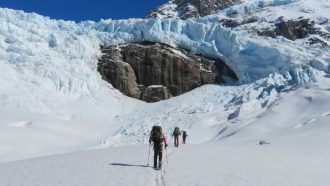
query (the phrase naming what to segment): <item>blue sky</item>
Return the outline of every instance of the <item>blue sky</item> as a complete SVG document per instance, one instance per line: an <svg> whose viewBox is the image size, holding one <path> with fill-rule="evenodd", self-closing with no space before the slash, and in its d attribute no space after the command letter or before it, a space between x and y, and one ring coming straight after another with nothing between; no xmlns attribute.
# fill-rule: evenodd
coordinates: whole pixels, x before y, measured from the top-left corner
<svg viewBox="0 0 330 186"><path fill-rule="evenodd" d="M92 20L97 21L101 19L101 18L106 19L110 18L113 19L139 18L143 18L149 11L153 9L159 5L164 3L169 0L0 0L0 7L3 7L20 10L24 10L26 12L33 12L56 19L73 20L77 22L85 20Z"/></svg>

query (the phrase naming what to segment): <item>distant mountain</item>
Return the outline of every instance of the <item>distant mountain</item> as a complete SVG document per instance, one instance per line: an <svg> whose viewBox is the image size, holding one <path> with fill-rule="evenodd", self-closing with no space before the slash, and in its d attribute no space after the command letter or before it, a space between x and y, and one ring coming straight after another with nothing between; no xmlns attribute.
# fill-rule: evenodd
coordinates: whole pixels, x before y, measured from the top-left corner
<svg viewBox="0 0 330 186"><path fill-rule="evenodd" d="M254 33L260 36L265 36L274 38L279 37L285 37L286 39L293 40L301 39L302 43L322 47L328 47L330 38L329 27L329 17L327 17L325 11L328 9L327 2L319 2L312 5L308 2L293 0L272 0L268 1L254 0L172 0L167 3L158 7L154 10L150 11L146 18L157 18L161 19L172 18L186 19L195 18L205 19L211 21L217 21L224 26L237 31L242 30Z"/></svg>
<svg viewBox="0 0 330 186"><path fill-rule="evenodd" d="M179 18L184 19L201 17L212 14L216 13L219 11L229 7L233 5L239 4L248 1L246 0L172 0L167 3L158 7L147 14L146 18Z"/></svg>

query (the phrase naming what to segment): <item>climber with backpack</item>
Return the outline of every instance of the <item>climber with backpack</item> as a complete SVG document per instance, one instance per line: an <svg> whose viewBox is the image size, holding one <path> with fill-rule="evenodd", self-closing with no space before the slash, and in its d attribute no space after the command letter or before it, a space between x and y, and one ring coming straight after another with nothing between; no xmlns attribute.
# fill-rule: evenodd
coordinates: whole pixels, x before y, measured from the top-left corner
<svg viewBox="0 0 330 186"><path fill-rule="evenodd" d="M180 129L179 131L179 127L175 127L175 128L172 135L174 136L174 146L177 147L179 146L179 137L181 134Z"/></svg>
<svg viewBox="0 0 330 186"><path fill-rule="evenodd" d="M160 126L153 126L151 131L150 134L149 140L149 144L153 143L154 155L154 161L153 168L156 169L161 169L162 163L162 159L164 144L166 149L168 145L167 144L166 138ZM157 158L158 160L158 168L157 165Z"/></svg>
<svg viewBox="0 0 330 186"><path fill-rule="evenodd" d="M182 131L182 134L183 144L187 143L186 142L186 138L188 135L186 131Z"/></svg>

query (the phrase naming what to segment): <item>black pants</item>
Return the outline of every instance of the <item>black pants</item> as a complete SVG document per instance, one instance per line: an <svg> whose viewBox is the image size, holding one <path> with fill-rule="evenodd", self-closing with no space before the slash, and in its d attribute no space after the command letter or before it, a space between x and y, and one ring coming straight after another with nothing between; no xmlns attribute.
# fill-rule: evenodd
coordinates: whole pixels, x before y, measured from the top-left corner
<svg viewBox="0 0 330 186"><path fill-rule="evenodd" d="M183 136L183 144L185 144L186 138L186 136Z"/></svg>
<svg viewBox="0 0 330 186"><path fill-rule="evenodd" d="M162 151L158 149L154 149L154 165L155 169L157 166L157 160L159 157L159 161L158 162L159 162L158 167L161 167L162 165L163 152Z"/></svg>

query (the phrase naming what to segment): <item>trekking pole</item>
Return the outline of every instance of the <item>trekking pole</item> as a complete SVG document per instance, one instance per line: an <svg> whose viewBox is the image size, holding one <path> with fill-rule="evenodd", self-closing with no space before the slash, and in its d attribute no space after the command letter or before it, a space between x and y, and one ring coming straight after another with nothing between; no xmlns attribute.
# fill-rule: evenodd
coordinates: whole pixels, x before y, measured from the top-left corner
<svg viewBox="0 0 330 186"><path fill-rule="evenodd" d="M167 148L165 148L166 154L166 160L168 166L168 155Z"/></svg>
<svg viewBox="0 0 330 186"><path fill-rule="evenodd" d="M148 158L148 161L147 166L149 166L150 152L151 144L149 144Z"/></svg>

